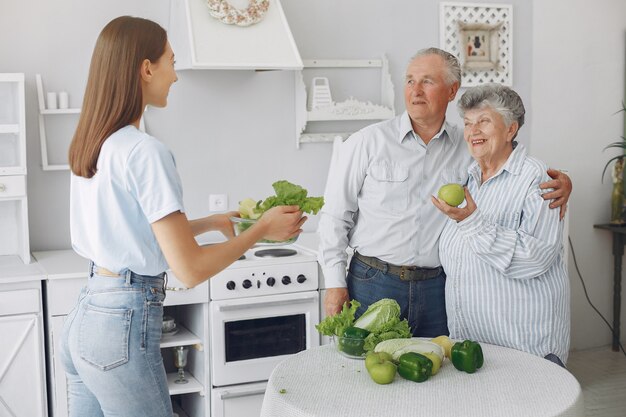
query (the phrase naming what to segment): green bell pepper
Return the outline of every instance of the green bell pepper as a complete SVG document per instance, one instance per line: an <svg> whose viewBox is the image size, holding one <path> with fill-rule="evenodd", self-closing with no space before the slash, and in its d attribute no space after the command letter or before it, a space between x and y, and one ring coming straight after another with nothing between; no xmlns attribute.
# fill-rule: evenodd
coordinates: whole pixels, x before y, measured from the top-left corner
<svg viewBox="0 0 626 417"><path fill-rule="evenodd" d="M348 327L343 333L343 337L339 338L339 350L353 356L359 356L363 355L364 351L365 338L371 333L367 330L356 327Z"/></svg>
<svg viewBox="0 0 626 417"><path fill-rule="evenodd" d="M484 360L482 349L479 343L469 340L455 343L451 349L451 360L456 369L469 373L474 373L475 371L483 366Z"/></svg>
<svg viewBox="0 0 626 417"><path fill-rule="evenodd" d="M403 354L399 357L398 372L403 378L416 382L424 382L431 376L433 364L431 360L424 355L414 352L408 352Z"/></svg>

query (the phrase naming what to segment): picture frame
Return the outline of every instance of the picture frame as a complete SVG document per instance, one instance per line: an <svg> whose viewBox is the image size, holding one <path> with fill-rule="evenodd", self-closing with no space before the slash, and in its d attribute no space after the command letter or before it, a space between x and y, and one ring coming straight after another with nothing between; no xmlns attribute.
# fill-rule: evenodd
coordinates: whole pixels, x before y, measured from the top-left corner
<svg viewBox="0 0 626 417"><path fill-rule="evenodd" d="M452 54L458 58L462 67L462 86L468 87L490 82L513 86L513 6L509 4L442 2L440 6L440 48Z"/></svg>
<svg viewBox="0 0 626 417"><path fill-rule="evenodd" d="M480 23L469 24L462 22L458 22L459 38L462 47L463 55L462 61L464 69L473 70L481 70L500 69L498 32L502 26L502 22L492 25Z"/></svg>

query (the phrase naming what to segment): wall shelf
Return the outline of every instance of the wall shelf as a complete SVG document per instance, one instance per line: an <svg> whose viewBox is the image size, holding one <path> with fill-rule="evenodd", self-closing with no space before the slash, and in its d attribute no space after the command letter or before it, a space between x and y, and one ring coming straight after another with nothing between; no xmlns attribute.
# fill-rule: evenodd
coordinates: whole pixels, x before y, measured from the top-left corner
<svg viewBox="0 0 626 417"><path fill-rule="evenodd" d="M41 114L46 115L50 115L69 114L79 114L82 110L78 108L69 108L67 109L50 109L40 110Z"/></svg>
<svg viewBox="0 0 626 417"><path fill-rule="evenodd" d="M389 72L387 59L384 55L381 59L340 60L326 60L322 59L304 60L304 69L295 73L296 138L296 148L299 149L302 143L326 143L333 142L335 138L340 137L344 140L353 132L323 133L315 133L305 132L307 124L311 122L364 121L376 121L390 119L395 117L394 100L394 91ZM370 102L364 102L351 98L341 102L334 102L330 105L313 109L307 108L307 92L303 76L303 71L309 69L321 69L320 68L339 69L380 68L381 74L380 104L374 104Z"/></svg>
<svg viewBox="0 0 626 417"><path fill-rule="evenodd" d="M60 109L46 109L44 99L43 81L40 74L36 74L36 80L38 101L39 113L38 117L39 121L40 144L42 161L42 169L46 171L69 170L69 164L50 164L48 158L48 147L45 123L45 116L50 115L58 115L79 114L81 110L76 108Z"/></svg>

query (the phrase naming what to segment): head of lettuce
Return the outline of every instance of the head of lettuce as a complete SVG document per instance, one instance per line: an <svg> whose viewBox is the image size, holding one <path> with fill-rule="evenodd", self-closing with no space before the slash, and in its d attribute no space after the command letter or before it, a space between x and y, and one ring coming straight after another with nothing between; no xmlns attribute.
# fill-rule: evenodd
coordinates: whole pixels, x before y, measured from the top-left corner
<svg viewBox="0 0 626 417"><path fill-rule="evenodd" d="M362 348L367 352L373 350L378 343L385 340L411 337L411 331L406 319L400 320L401 309L398 303L392 299L384 298L370 305L366 311L355 322L355 313L360 304L357 300L344 303L342 311L336 315L327 317L318 324L315 328L322 334L328 336L336 335L343 336L343 332L349 327L357 327L367 330L371 333L365 338L365 342Z"/></svg>

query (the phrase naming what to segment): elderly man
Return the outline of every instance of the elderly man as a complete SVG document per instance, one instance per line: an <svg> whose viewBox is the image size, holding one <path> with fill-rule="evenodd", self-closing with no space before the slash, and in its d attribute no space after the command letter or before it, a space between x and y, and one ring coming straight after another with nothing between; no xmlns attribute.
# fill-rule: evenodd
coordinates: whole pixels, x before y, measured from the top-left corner
<svg viewBox="0 0 626 417"><path fill-rule="evenodd" d="M407 67L404 92L406 111L394 119L369 126L357 132L341 145L338 159L331 169L319 226L320 242L319 260L324 274L327 290L324 302L326 315L336 314L346 300L355 299L362 303L356 315L362 314L369 305L382 298L394 298L400 305L403 318L407 318L415 336L435 336L448 333L445 306L445 275L439 259L439 238L447 219L429 200L445 182L467 183L467 169L472 161L464 143L462 130L444 120L448 102L453 101L460 86L461 72L458 60L452 55L435 47L418 51ZM542 188L555 188L553 192L543 195L547 199L557 198L551 205L563 209L571 191L571 182L567 176L557 171L548 171L555 180L542 184ZM347 246L354 248L355 252L346 277Z"/></svg>

